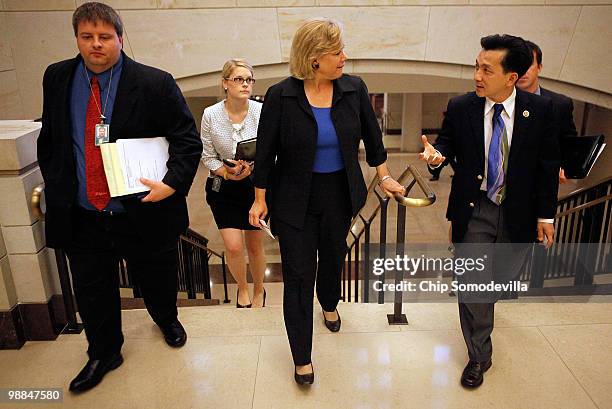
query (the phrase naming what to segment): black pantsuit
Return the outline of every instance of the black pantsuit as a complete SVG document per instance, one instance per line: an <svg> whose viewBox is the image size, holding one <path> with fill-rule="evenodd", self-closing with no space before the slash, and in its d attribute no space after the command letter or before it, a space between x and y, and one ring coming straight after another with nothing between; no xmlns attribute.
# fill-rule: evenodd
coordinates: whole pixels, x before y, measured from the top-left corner
<svg viewBox="0 0 612 409"><path fill-rule="evenodd" d="M373 167L383 164L387 156L383 145L381 132L369 99L367 88L359 77L344 75L333 81L333 94L330 115L337 137L345 169L327 174L317 174L312 171L316 153L318 133L317 123L305 93L303 81L292 76L269 88L265 98L259 122L254 177L255 188L266 189L270 199L268 204L272 229L279 237L284 280L284 316L295 365L304 365L310 363L312 340L312 310L315 282L320 303L325 311L334 311L340 296L340 273L346 253L346 240L351 218L355 216L366 202L367 190L358 159L360 141L364 142L367 163Z"/></svg>
<svg viewBox="0 0 612 409"><path fill-rule="evenodd" d="M311 362L313 322L313 300L315 284L317 297L323 310L330 312L335 310L340 299L341 289L340 275L347 251L346 238L350 226L351 212L347 180L345 170L327 174L313 174L311 188L304 225L300 230L281 221L276 224L281 254L284 286L283 307L284 318L293 358L295 365L305 365Z"/></svg>

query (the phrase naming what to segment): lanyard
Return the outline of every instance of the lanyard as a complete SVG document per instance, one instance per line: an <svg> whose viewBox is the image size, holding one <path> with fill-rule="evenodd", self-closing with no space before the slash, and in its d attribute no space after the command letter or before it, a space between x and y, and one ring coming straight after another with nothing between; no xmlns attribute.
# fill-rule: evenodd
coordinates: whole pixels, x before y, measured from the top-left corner
<svg viewBox="0 0 612 409"><path fill-rule="evenodd" d="M84 64L83 64L85 76L89 85L90 89L92 95L97 108L100 115L100 123L103 124L105 119L104 112L106 112L106 109L109 97L111 85L112 85L112 77L114 66L111 69L110 76L108 84L107 93L104 104L103 111L101 110L97 100L95 97L92 86L91 87L91 82Z"/></svg>

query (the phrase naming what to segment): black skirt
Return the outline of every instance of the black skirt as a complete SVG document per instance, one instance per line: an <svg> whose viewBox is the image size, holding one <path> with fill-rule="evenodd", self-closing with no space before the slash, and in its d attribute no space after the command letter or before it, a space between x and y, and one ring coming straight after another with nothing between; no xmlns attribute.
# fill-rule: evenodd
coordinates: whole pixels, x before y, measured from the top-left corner
<svg viewBox="0 0 612 409"><path fill-rule="evenodd" d="M228 228L233 228L243 230L259 230L249 224L249 211L254 201L254 186L250 177L238 181L230 180L222 180L220 191L215 193L212 189L213 178L207 178L205 190L206 192L206 200L212 211L216 224L219 229Z"/></svg>

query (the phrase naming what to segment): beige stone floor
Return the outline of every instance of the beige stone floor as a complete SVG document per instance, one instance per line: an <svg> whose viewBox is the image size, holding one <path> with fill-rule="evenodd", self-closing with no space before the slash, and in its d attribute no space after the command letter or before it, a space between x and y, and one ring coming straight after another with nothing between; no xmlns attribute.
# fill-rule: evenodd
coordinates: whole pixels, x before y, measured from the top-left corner
<svg viewBox="0 0 612 409"><path fill-rule="evenodd" d="M484 385L476 391L465 391L458 382L466 357L455 304L404 304L409 326L388 326L385 315L393 310L390 305L340 303L339 310L343 320L341 332L330 334L323 325L320 311L315 308L313 361L317 380L310 389L300 389L292 379L293 368L283 324L281 301L282 283L269 284L269 305L263 309L238 310L230 306L181 308L180 315L189 335L188 343L178 351L167 346L144 310L123 311L125 363L111 372L97 388L75 397L66 391L68 383L86 361L86 341L84 335L63 335L53 342L29 342L19 351L0 351L0 388L38 387L63 388L65 394L63 404L12 405L0 404L0 408L127 408L131 409L238 408L286 409L293 408L509 408L612 408L612 306L611 299L600 299L601 303L499 303L496 309L496 328L493 335L494 350L493 367L486 375Z"/></svg>

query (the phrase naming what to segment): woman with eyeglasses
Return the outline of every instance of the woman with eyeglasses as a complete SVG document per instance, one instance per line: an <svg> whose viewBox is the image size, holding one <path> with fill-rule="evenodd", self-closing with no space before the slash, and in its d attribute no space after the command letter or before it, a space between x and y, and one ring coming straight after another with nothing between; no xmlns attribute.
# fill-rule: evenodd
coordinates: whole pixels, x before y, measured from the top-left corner
<svg viewBox="0 0 612 409"><path fill-rule="evenodd" d="M223 66L221 83L225 99L205 109L202 117L201 128L201 137L203 145L202 163L210 171L206 184L206 200L211 208L216 223L225 245L227 263L231 273L238 285L236 304L237 308L265 307L266 292L263 285L266 262L263 244L263 233L260 229L249 224L248 212L254 199L254 187L250 177L253 171L253 164L242 160L234 160L238 142L256 138L261 108L261 103L249 99L255 79L252 66L245 59L230 59ZM253 280L253 295L252 302L249 296L243 239L246 245L251 273Z"/></svg>
<svg viewBox="0 0 612 409"><path fill-rule="evenodd" d="M315 283L317 298L322 308L322 321L330 332L340 331L341 321L337 308L341 293L340 276L347 250L346 240L351 220L366 203L367 190L358 159L360 141L364 142L367 163L376 169L382 190L390 196L405 189L390 176L386 163L387 154L382 142L382 135L370 101L365 83L358 77L342 74L346 58L340 25L331 19L315 19L302 24L293 38L289 62L291 76L270 88L264 100L258 133L255 167L255 201L250 211L249 221L254 227L267 213L266 190L270 188L272 228L279 238L284 285L283 312L294 364L294 379L299 385L312 384L315 378L311 358L313 323L313 302Z"/></svg>

